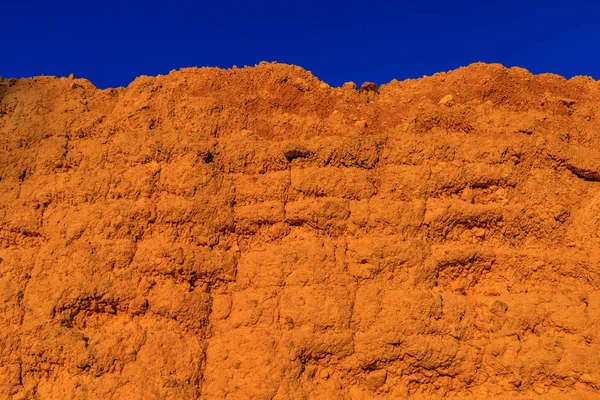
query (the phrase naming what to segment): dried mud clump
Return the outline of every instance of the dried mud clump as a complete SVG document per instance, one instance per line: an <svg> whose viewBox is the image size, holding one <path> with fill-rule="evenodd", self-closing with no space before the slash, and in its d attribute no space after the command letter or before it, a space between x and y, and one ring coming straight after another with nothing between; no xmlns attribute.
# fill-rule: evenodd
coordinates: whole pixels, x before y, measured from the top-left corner
<svg viewBox="0 0 600 400"><path fill-rule="evenodd" d="M313 153L304 146L300 144L294 143L288 143L284 148L284 152L285 158L289 161L299 158L305 158L310 157Z"/></svg>
<svg viewBox="0 0 600 400"><path fill-rule="evenodd" d="M378 87L376 83L370 82L364 82L361 86L360 91L363 92L378 92Z"/></svg>
<svg viewBox="0 0 600 400"><path fill-rule="evenodd" d="M185 69L157 77L139 77L126 88L99 90L85 79L41 77L0 82L0 399L280 399L495 398L593 399L600 394L600 84L590 78L532 75L523 69L479 64L417 80L397 81L360 92L352 83L333 89L299 67L264 63L250 69Z"/></svg>

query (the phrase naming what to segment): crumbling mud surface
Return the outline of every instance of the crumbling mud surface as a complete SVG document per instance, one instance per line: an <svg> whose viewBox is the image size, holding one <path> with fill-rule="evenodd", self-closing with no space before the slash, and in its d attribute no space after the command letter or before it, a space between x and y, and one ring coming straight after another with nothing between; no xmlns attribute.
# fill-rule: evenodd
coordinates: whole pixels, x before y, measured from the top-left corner
<svg viewBox="0 0 600 400"><path fill-rule="evenodd" d="M137 78L128 88L100 90L84 79L44 77L0 80L0 399L284 399L491 398L600 399L600 84L590 78L532 75L523 69L481 64L420 79L358 88L352 83L333 89L299 67L265 63L249 69L184 69L165 76Z"/></svg>

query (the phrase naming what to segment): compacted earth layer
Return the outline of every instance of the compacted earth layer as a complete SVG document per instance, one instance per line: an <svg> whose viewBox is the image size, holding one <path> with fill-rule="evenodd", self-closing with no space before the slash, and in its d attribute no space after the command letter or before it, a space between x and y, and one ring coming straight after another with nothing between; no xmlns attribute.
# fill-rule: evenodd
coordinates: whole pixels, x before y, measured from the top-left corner
<svg viewBox="0 0 600 400"><path fill-rule="evenodd" d="M332 88L297 66L265 63L242 69L191 68L156 77L139 77L126 88L98 90L86 79L46 77L0 80L0 399L384 399L491 398L600 399L600 83L590 78L530 74L525 69L479 64L417 80Z"/></svg>

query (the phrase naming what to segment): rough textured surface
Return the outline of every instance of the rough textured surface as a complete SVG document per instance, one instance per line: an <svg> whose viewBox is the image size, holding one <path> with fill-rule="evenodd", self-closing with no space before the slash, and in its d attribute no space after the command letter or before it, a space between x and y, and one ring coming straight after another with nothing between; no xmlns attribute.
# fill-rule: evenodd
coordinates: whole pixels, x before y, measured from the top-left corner
<svg viewBox="0 0 600 400"><path fill-rule="evenodd" d="M532 75L522 69L480 64L420 79L358 88L350 83L334 90L299 67L267 63L247 69L187 69L154 78L141 76L125 89L98 90L85 79L44 77L0 80L0 399L142 399L433 398L530 398L597 399L600 385L600 84L589 78L564 79L553 75Z"/></svg>

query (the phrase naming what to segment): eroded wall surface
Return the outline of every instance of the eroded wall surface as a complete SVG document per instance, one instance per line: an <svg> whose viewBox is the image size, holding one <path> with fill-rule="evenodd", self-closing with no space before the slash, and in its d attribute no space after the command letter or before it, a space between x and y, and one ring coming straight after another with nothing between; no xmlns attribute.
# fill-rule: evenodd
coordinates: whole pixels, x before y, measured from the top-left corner
<svg viewBox="0 0 600 400"><path fill-rule="evenodd" d="M428 77L358 90L351 84L333 89L299 67L266 63L246 69L184 69L165 76L137 78L128 88L100 90L84 79L44 77L0 80L0 399L158 399L443 398L597 398L600 390L600 84L592 79L530 74L522 69L480 64Z"/></svg>

